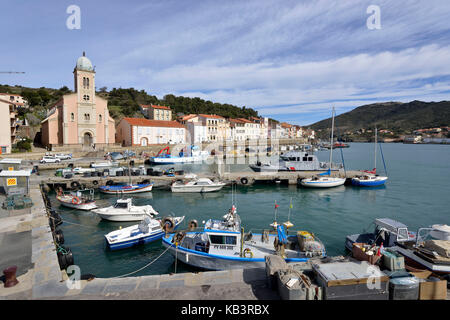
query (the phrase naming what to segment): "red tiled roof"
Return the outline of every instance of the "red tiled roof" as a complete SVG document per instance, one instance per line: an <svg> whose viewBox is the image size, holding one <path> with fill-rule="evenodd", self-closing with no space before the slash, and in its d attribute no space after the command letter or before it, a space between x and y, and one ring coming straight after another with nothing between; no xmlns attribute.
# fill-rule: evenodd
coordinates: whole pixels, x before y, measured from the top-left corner
<svg viewBox="0 0 450 320"><path fill-rule="evenodd" d="M203 114L199 114L199 116L206 118L222 119L224 119L224 117L216 115L209 115Z"/></svg>
<svg viewBox="0 0 450 320"><path fill-rule="evenodd" d="M245 123L253 123L253 122L247 119L243 118L239 118L237 119Z"/></svg>
<svg viewBox="0 0 450 320"><path fill-rule="evenodd" d="M20 103L12 101L1 99L0 100L0 101L10 104L12 104L22 106L25 104L21 103Z"/></svg>
<svg viewBox="0 0 450 320"><path fill-rule="evenodd" d="M16 96L21 96L19 94L5 93L0 93L0 95Z"/></svg>
<svg viewBox="0 0 450 320"><path fill-rule="evenodd" d="M195 114L188 114L190 115L186 115L180 118L180 121L184 121L197 117L197 115Z"/></svg>
<svg viewBox="0 0 450 320"><path fill-rule="evenodd" d="M246 123L240 119L238 119L230 118L229 120L230 122L239 123Z"/></svg>
<svg viewBox="0 0 450 320"><path fill-rule="evenodd" d="M293 126L287 123L283 122L282 124L281 122L281 126L284 128L290 128Z"/></svg>
<svg viewBox="0 0 450 320"><path fill-rule="evenodd" d="M142 118L130 118L124 117L126 118L122 118L131 125L134 126L155 127L168 127L181 128L185 128L185 126L176 121L151 120Z"/></svg>
<svg viewBox="0 0 450 320"><path fill-rule="evenodd" d="M151 108L149 107L156 109L172 110L171 109L171 108L166 106L150 105L139 105L143 108Z"/></svg>

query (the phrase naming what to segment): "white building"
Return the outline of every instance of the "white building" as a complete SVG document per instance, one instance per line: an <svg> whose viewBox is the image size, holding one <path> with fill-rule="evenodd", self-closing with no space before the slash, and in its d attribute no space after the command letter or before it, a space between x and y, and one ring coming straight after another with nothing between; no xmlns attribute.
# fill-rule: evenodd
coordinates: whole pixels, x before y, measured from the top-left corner
<svg viewBox="0 0 450 320"><path fill-rule="evenodd" d="M150 144L163 144L186 143L186 139L187 131L185 126L176 121L171 121L151 120L140 118L123 118L116 127L116 141L124 146L146 146Z"/></svg>
<svg viewBox="0 0 450 320"><path fill-rule="evenodd" d="M16 143L16 133L19 126L21 125L22 121L19 120L18 115L19 108L26 107L27 103L21 96L9 94L5 94L1 93L0 96L0 154L11 153L12 149L12 144ZM23 102L16 102L21 101Z"/></svg>

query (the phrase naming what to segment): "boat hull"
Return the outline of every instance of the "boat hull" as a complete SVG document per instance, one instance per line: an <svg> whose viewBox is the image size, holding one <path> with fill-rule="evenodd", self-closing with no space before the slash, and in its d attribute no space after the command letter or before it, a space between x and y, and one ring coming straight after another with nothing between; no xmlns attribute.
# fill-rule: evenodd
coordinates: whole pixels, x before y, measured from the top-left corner
<svg viewBox="0 0 450 320"><path fill-rule="evenodd" d="M373 180L363 180L356 178L352 178L351 182L353 186L368 187L380 186L384 185L387 180L387 177L379 177L379 179Z"/></svg>
<svg viewBox="0 0 450 320"><path fill-rule="evenodd" d="M167 158L161 157L162 158L157 157L153 157L149 158L149 162L152 164L171 164L186 163L199 162L203 161L207 157L203 156L197 156L193 157L190 156L186 157L171 157Z"/></svg>
<svg viewBox="0 0 450 320"><path fill-rule="evenodd" d="M118 214L114 215L112 214L95 212L98 216L104 220L112 221L117 222L139 221L143 220L146 215L144 214Z"/></svg>
<svg viewBox="0 0 450 320"><path fill-rule="evenodd" d="M173 235L168 236L170 237L163 237L162 240L164 247L169 248L169 252L177 259L182 262L193 267L206 270L223 270L238 269L261 268L265 267L265 257L255 258L247 258L235 256L221 256L197 251L178 246L177 247L173 244L171 242ZM309 260L309 258L303 257L291 258L285 259L286 262L305 262Z"/></svg>
<svg viewBox="0 0 450 320"><path fill-rule="evenodd" d="M107 194L131 194L136 193L149 192L152 190L153 184L148 184L150 185L136 185L139 187L133 188L121 188L117 186L109 186L101 187L99 188L100 192Z"/></svg>
<svg viewBox="0 0 450 320"><path fill-rule="evenodd" d="M111 242L105 234L105 238L108 248L113 251L123 249L129 248L153 242L162 238L166 234L162 229L142 236L115 242ZM182 218L177 221L175 225L175 230L181 224L184 219L184 215Z"/></svg>
<svg viewBox="0 0 450 320"><path fill-rule="evenodd" d="M200 193L213 192L220 191L224 186L225 185L221 185L217 186L193 186L189 187L181 186L171 186L171 191L174 193Z"/></svg>
<svg viewBox="0 0 450 320"><path fill-rule="evenodd" d="M70 208L88 211L97 208L95 201L93 203L75 204L63 201L59 201L59 203L63 206Z"/></svg>
<svg viewBox="0 0 450 320"><path fill-rule="evenodd" d="M326 188L335 187L339 186L344 185L346 179L340 178L339 179L330 181L313 181L308 179L304 179L300 181L300 183L303 187L314 188Z"/></svg>

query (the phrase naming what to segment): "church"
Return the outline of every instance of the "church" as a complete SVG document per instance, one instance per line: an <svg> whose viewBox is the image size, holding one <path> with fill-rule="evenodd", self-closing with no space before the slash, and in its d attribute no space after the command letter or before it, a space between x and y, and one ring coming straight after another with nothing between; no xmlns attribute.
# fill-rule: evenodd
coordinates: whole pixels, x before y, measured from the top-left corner
<svg viewBox="0 0 450 320"><path fill-rule="evenodd" d="M109 114L106 100L95 94L95 71L90 60L86 57L84 51L82 56L78 59L74 71L74 93L64 95L50 108L46 118L41 123L41 134L42 144L50 150L72 150L81 149L85 150L92 149L102 149L107 146L115 143L115 123L113 118Z"/></svg>

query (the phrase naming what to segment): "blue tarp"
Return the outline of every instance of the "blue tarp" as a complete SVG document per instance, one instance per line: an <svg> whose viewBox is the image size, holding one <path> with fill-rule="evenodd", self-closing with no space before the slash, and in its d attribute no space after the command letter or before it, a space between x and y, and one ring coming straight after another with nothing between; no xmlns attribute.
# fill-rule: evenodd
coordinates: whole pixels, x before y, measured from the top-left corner
<svg viewBox="0 0 450 320"><path fill-rule="evenodd" d="M278 225L277 228L278 238L281 243L286 244L287 242L287 237L286 230L284 225Z"/></svg>
<svg viewBox="0 0 450 320"><path fill-rule="evenodd" d="M319 174L321 176L326 175L330 175L331 174L331 170L329 168L326 172Z"/></svg>

